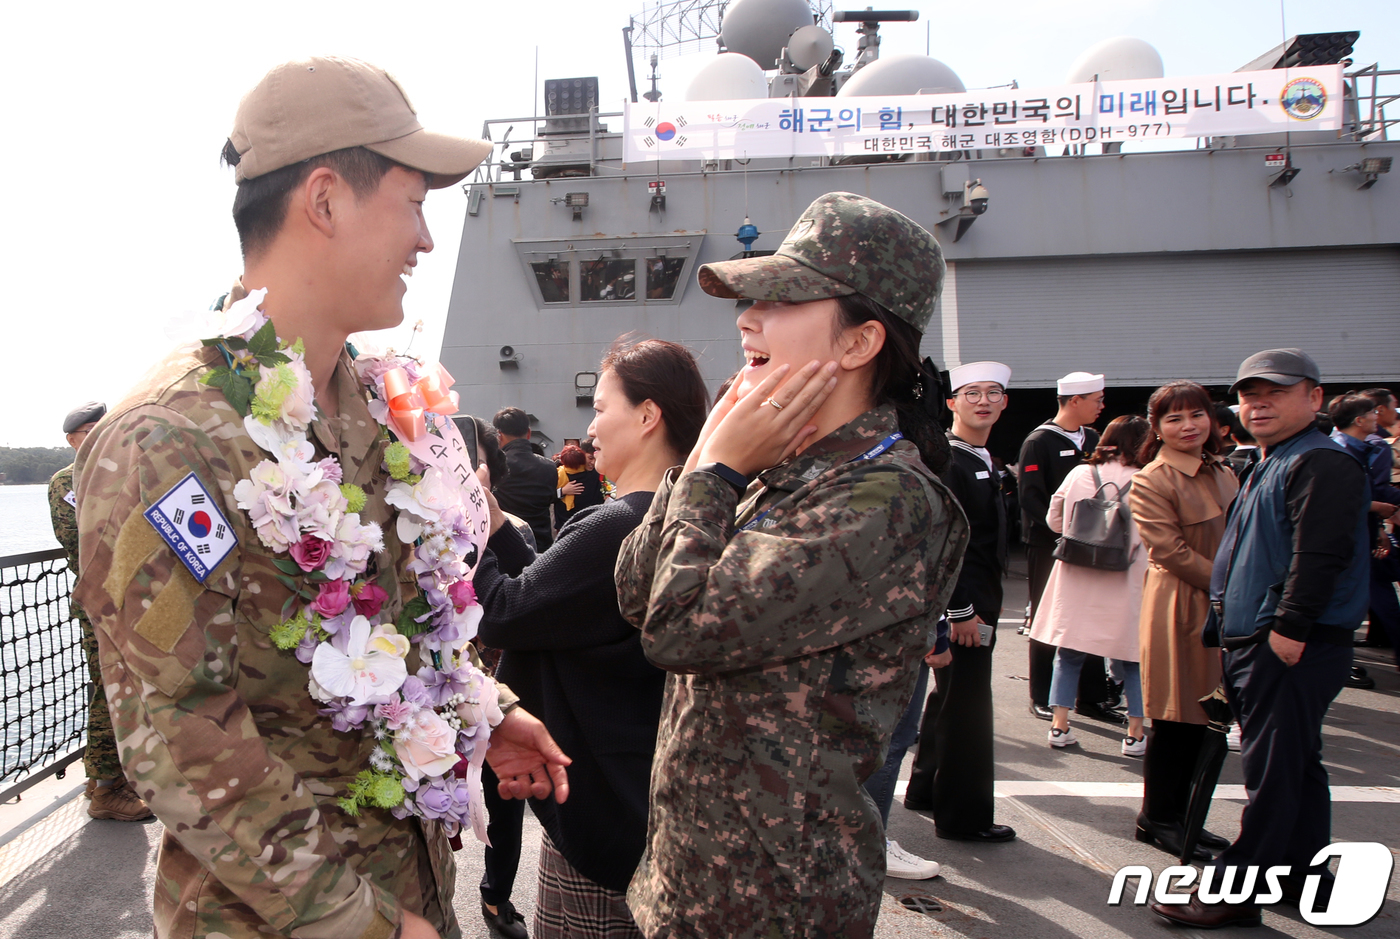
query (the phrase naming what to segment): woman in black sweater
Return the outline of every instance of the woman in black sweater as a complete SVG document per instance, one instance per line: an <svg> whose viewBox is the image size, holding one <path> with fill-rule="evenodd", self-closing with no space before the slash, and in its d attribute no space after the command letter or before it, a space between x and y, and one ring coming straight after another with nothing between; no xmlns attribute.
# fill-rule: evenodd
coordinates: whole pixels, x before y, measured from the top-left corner
<svg viewBox="0 0 1400 939"><path fill-rule="evenodd" d="M656 339L614 346L603 362L594 400L595 417L589 431L597 451L597 468L617 486L613 501L577 510L560 531L555 544L537 557L491 501L491 537L473 582L485 613L479 632L482 643L505 651L496 674L520 696L522 705L541 718L572 762L569 768L570 798L563 804L535 799L531 804L544 829L534 933L536 939L558 936L619 935L634 927L624 896L645 844L651 763L666 674L646 661L638 632L619 614L613 570L623 539L643 520L664 471L681 463L694 444L707 415L705 387L693 357L684 347Z"/></svg>

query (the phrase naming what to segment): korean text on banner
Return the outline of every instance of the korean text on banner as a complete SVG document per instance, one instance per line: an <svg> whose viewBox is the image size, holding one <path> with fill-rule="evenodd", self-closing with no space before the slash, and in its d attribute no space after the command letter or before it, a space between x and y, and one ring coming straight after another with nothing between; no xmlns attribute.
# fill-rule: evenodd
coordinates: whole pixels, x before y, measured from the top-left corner
<svg viewBox="0 0 1400 939"><path fill-rule="evenodd" d="M804 156L844 156L1021 147L1302 131L1340 131L1342 124L1343 66L1336 65L1231 73L1223 75L1085 83L1033 89L1000 88L951 94L875 97L823 97L626 104L624 132L626 162L690 158L719 159Z"/></svg>

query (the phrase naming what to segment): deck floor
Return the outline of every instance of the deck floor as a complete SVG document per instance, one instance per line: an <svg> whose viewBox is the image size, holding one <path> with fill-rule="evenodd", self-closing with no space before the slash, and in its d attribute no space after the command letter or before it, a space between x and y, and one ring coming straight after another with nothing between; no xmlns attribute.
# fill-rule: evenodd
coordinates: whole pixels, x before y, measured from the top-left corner
<svg viewBox="0 0 1400 939"><path fill-rule="evenodd" d="M997 720L998 821L1016 827L1019 840L1005 845L979 846L936 839L931 819L904 809L897 797L890 832L905 848L943 864L941 877L921 882L888 879L877 936L1042 939L1197 936L1168 926L1141 907L1106 905L1113 872L1128 864L1143 864L1158 872L1175 861L1131 837L1140 795L1140 760L1120 756L1117 729L1083 719L1074 724L1083 745L1067 752L1050 750L1044 738L1048 725L1027 714L1026 639L1016 634L1026 584L1013 573L994 662L994 691ZM51 780L27 793L19 805L0 806L0 938L131 939L151 936L150 898L160 825L89 821L81 794L81 768L77 765L65 780ZM1376 841L1400 849L1400 679L1388 650L1357 649L1357 659L1378 680L1375 691L1344 690L1330 710L1324 729L1326 759L1334 787L1333 838L1337 841ZM1333 935L1369 939L1400 934L1400 876L1392 878L1386 903L1377 917L1357 928L1329 929L1308 925L1293 907L1276 907L1265 913L1263 930L1223 930L1220 935L1315 937ZM489 937L477 907L482 849L470 843L458 855L457 910L467 939ZM1228 838L1237 834L1242 799L1239 755L1230 754L1207 826ZM539 826L527 811L524 848L513 901L528 919L533 915ZM900 899L931 897L942 909L928 914L906 910Z"/></svg>

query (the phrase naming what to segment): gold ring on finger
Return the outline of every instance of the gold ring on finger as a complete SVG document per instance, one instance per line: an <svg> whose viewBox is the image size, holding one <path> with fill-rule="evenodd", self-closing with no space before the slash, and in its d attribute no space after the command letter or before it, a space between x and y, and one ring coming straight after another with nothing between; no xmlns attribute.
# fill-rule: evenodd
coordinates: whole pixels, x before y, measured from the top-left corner
<svg viewBox="0 0 1400 939"><path fill-rule="evenodd" d="M773 406L776 410L780 411L785 407L770 396L769 398L762 403Z"/></svg>

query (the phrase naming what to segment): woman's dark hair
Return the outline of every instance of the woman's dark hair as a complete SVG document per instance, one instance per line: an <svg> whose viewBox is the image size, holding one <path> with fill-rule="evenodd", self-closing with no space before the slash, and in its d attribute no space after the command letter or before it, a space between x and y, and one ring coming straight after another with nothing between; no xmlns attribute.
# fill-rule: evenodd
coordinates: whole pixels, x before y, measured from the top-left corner
<svg viewBox="0 0 1400 939"><path fill-rule="evenodd" d="M352 147L313 157L238 183L233 208L233 215L244 259L252 257L267 247L280 231L285 219L291 194L318 167L329 166L347 182L358 200L376 192L383 177L394 167L400 164L362 147ZM220 160L228 166L237 166L242 159L231 141L226 141Z"/></svg>
<svg viewBox="0 0 1400 939"><path fill-rule="evenodd" d="M471 417L476 429L476 435L479 442L478 465L485 463L493 488L510 473L507 460L501 448L499 434L493 426L479 417Z"/></svg>
<svg viewBox="0 0 1400 939"><path fill-rule="evenodd" d="M1349 427L1360 417L1378 407L1376 400L1369 396L1361 394L1346 394L1334 398L1328 407L1327 414L1336 429L1343 430Z"/></svg>
<svg viewBox="0 0 1400 939"><path fill-rule="evenodd" d="M583 438L578 445L580 450L586 455L591 455L596 451L592 437L587 438Z"/></svg>
<svg viewBox="0 0 1400 939"><path fill-rule="evenodd" d="M1163 444L1160 438L1161 421L1164 416L1176 410L1203 410L1211 420L1208 436L1203 445L1203 451L1217 455L1221 450L1220 436L1215 407L1206 388L1195 382L1187 380L1178 380L1166 384L1155 390L1148 401L1147 414L1150 430L1137 453L1137 465L1144 466L1156 458Z"/></svg>
<svg viewBox="0 0 1400 939"><path fill-rule="evenodd" d="M941 474L949 462L950 448L943 430L920 396L923 392L922 374L919 362L920 331L865 295L854 294L838 298L838 313L833 331L834 335L873 320L884 326L886 336L884 345L873 361L874 368L871 378L871 389L876 405L894 404L900 432L917 447L924 463L934 474Z"/></svg>
<svg viewBox="0 0 1400 939"><path fill-rule="evenodd" d="M586 457L583 450L579 446L570 444L565 446L559 453L559 462L566 468L575 470L583 468L586 464Z"/></svg>
<svg viewBox="0 0 1400 939"><path fill-rule="evenodd" d="M1090 465L1098 465L1113 461L1120 461L1126 465L1140 467L1144 465L1137 457L1150 432L1150 423L1140 415L1129 414L1120 416L1110 421L1094 451L1084 462Z"/></svg>
<svg viewBox="0 0 1400 939"><path fill-rule="evenodd" d="M674 452L684 459L694 447L708 414L708 399L703 379L692 353L680 344L658 339L639 339L627 334L616 341L601 361L600 371L613 373L620 382L623 393L635 408L650 399L662 412L668 443Z"/></svg>

